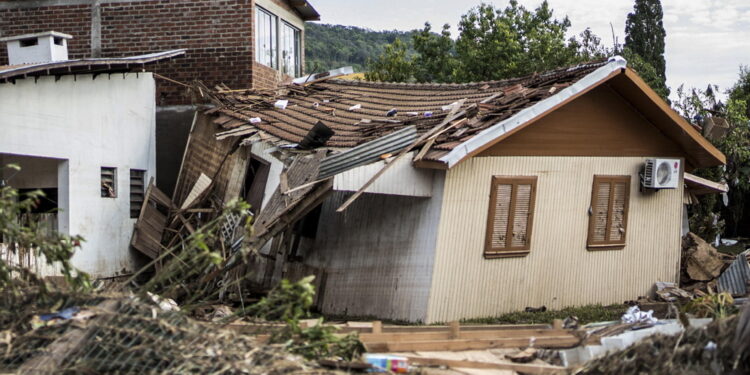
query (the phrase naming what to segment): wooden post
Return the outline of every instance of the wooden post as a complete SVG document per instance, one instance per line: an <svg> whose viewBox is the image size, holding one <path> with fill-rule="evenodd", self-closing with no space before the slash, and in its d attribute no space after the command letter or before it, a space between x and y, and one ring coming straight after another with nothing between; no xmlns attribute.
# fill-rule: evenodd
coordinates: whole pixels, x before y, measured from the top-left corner
<svg viewBox="0 0 750 375"><path fill-rule="evenodd" d="M554 319L553 322L552 327L553 325L553 329L563 329L563 320L559 319Z"/></svg>
<svg viewBox="0 0 750 375"><path fill-rule="evenodd" d="M457 321L453 321L449 323L450 333L450 338L453 339L458 339L460 336L460 323Z"/></svg>
<svg viewBox="0 0 750 375"><path fill-rule="evenodd" d="M375 334L381 334L382 332L382 322L380 321L373 321L372 324L372 333Z"/></svg>

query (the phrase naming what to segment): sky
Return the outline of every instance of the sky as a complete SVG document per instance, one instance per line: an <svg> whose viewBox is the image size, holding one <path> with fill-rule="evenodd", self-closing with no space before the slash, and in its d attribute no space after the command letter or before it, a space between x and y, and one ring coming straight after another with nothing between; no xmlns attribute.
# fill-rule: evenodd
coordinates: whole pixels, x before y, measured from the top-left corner
<svg viewBox="0 0 750 375"><path fill-rule="evenodd" d="M676 88L680 85L705 89L709 83L718 85L721 91L728 90L737 79L740 65L750 65L750 0L661 0L664 11L664 24L667 35L666 41L667 83L672 89L671 97L675 97ZM424 21L430 21L436 30L448 22L454 29L461 15L479 4L482 0L310 0L321 15L321 22L326 23L358 26L378 30L409 30L423 27ZM612 46L612 27L619 42L623 43L626 15L632 11L634 0L547 0L557 17L569 16L572 24L570 31L571 35L579 33L589 26L607 45ZM536 8L542 0L518 0L526 8ZM484 0L504 9L508 0Z"/></svg>

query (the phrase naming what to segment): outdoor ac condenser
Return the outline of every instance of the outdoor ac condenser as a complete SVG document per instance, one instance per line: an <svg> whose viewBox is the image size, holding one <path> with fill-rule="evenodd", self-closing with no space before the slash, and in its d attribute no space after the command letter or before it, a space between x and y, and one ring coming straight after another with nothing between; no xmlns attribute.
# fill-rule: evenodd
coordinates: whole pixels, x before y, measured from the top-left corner
<svg viewBox="0 0 750 375"><path fill-rule="evenodd" d="M681 160L677 159L647 159L644 168L642 179L642 184L644 188L657 189L673 189L678 187Z"/></svg>

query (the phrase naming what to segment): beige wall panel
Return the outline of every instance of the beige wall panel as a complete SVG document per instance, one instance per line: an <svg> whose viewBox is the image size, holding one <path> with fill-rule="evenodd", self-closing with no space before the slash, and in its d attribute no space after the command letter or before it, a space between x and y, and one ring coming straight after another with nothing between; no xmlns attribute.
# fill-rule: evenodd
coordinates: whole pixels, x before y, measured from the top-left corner
<svg viewBox="0 0 750 375"><path fill-rule="evenodd" d="M427 322L448 321L461 318L486 317L543 305L553 309L574 305L619 303L646 294L655 281L676 281L679 266L682 188L649 194L639 193L638 171L645 159L641 157L475 157L447 172ZM539 176L530 255L518 258L484 259L483 254L491 177L494 175ZM592 184L594 174L632 175L626 248L620 250L588 251L586 245Z"/></svg>

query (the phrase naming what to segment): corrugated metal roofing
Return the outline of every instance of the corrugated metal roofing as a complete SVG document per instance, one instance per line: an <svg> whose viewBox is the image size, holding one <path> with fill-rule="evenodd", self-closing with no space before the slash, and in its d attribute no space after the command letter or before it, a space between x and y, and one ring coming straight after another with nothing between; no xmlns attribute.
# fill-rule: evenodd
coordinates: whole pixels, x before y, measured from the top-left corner
<svg viewBox="0 0 750 375"><path fill-rule="evenodd" d="M718 290L721 292L727 291L734 296L743 296L747 294L747 285L750 278L750 266L748 263L748 257L750 254L750 250L745 251L745 252L738 254L735 260L724 272L718 279Z"/></svg>
<svg viewBox="0 0 750 375"><path fill-rule="evenodd" d="M420 135L442 122L449 112L451 104L466 99L462 109L470 111L466 116L469 120L442 133L436 140L431 151L426 154L425 160L437 160L458 145L470 139L487 128L559 92L604 65L606 60L549 71L525 77L496 81L460 84L414 84L353 81L332 79L303 86L288 86L281 89L281 95L271 95L256 91L216 93L215 98L221 105L210 112L219 115L215 122L226 130L248 126L266 134L267 139L284 143L298 143L317 122L321 121L336 132L325 146L351 148L392 133L409 126L414 126ZM285 109L273 108L273 102L279 99L290 101ZM393 117L386 116L393 108L398 112ZM253 117L261 120L252 123ZM236 135L246 135L243 131Z"/></svg>
<svg viewBox="0 0 750 375"><path fill-rule="evenodd" d="M0 83L7 82L16 79L31 76L38 76L95 73L120 72L126 71L146 65L173 58L183 56L186 50L184 49L165 51L143 55L114 58L93 58L59 61L34 64L30 64L10 66L0 70Z"/></svg>
<svg viewBox="0 0 750 375"><path fill-rule="evenodd" d="M326 158L321 161L318 179L326 178L351 169L360 166L379 160L382 155L399 151L410 145L417 137L416 126L409 126L405 128L378 139L362 144L342 153L334 154Z"/></svg>

